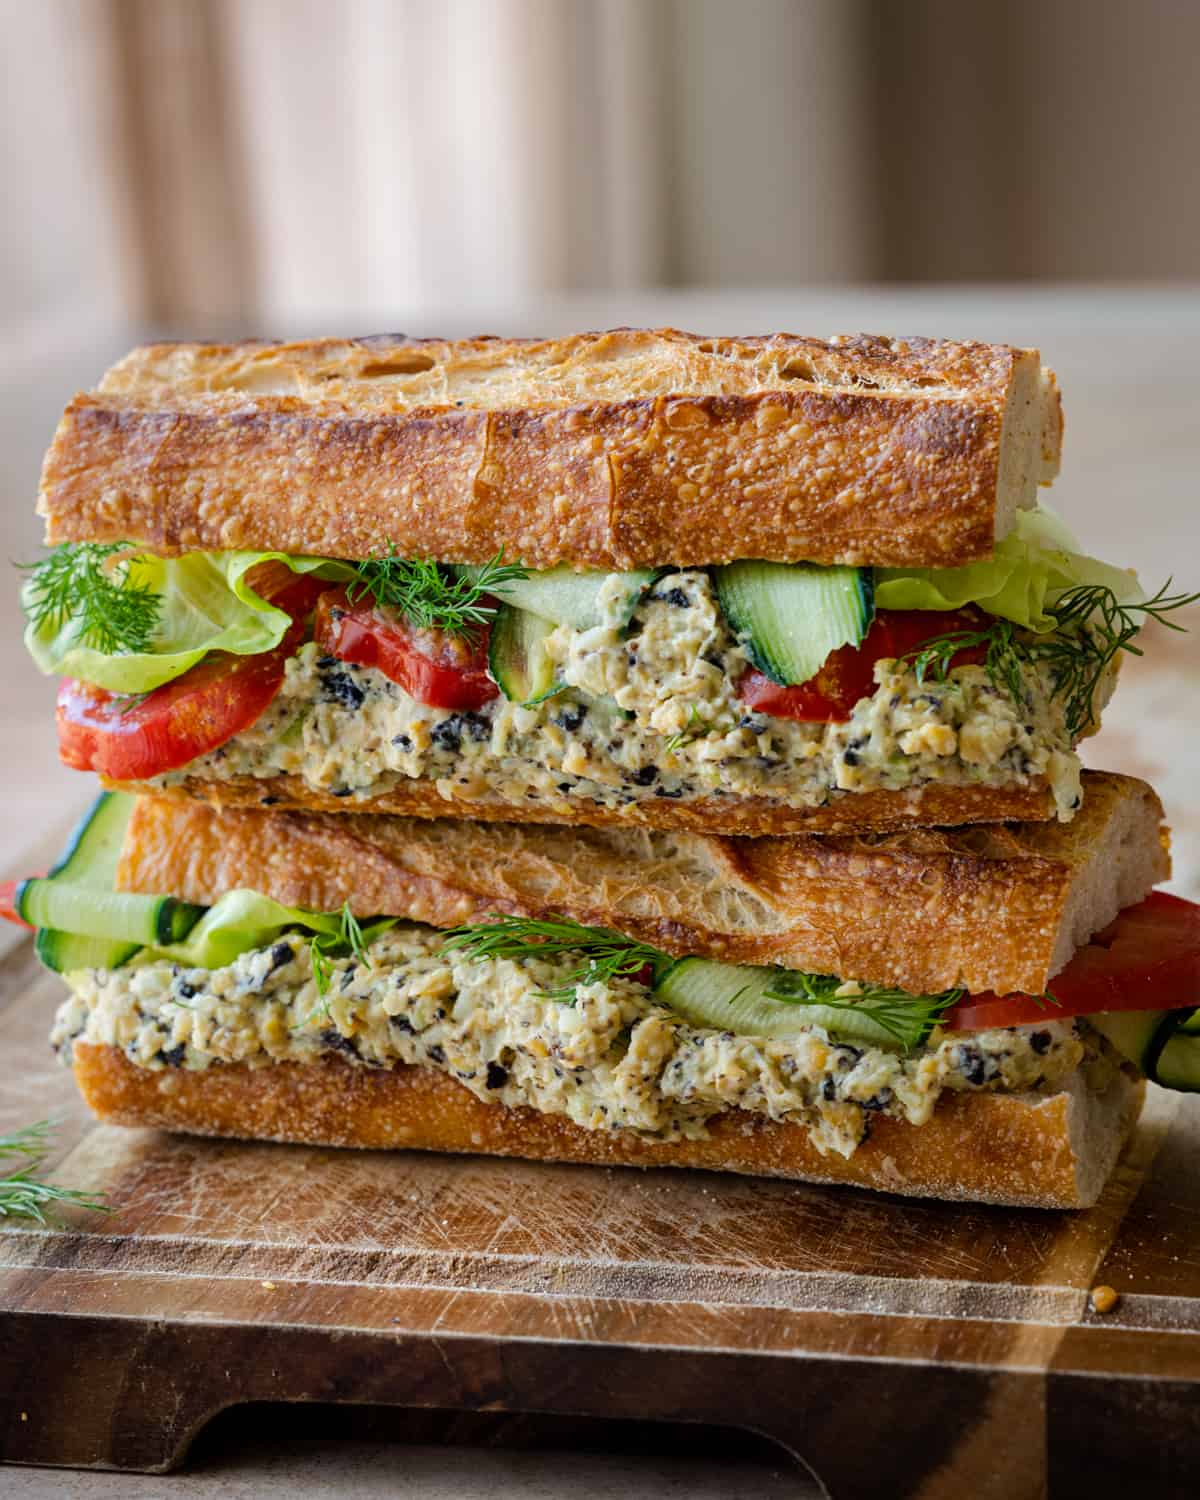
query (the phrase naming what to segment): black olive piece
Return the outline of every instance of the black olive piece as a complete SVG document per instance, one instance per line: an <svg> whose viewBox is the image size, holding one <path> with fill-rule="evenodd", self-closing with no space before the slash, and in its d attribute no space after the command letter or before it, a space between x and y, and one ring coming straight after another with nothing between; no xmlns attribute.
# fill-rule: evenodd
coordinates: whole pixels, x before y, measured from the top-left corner
<svg viewBox="0 0 1200 1500"><path fill-rule="evenodd" d="M267 807L276 805L281 799L276 796L265 796L260 799L260 806Z"/></svg>
<svg viewBox="0 0 1200 1500"><path fill-rule="evenodd" d="M1044 1055L1051 1046L1052 1040L1051 1033L1042 1029L1031 1034L1029 1038L1029 1043L1033 1051L1039 1055Z"/></svg>
<svg viewBox="0 0 1200 1500"><path fill-rule="evenodd" d="M497 1062L491 1061L487 1063L486 1082L486 1087L493 1090L502 1089L507 1083L509 1075L508 1070Z"/></svg>
<svg viewBox="0 0 1200 1500"><path fill-rule="evenodd" d="M987 1060L978 1048L970 1044L960 1044L955 1051L955 1063L968 1083L974 1086L980 1086L986 1081L988 1074Z"/></svg>
<svg viewBox="0 0 1200 1500"><path fill-rule="evenodd" d="M332 789L331 795L339 798L343 798L352 795L352 790L346 786Z"/></svg>
<svg viewBox="0 0 1200 1500"><path fill-rule="evenodd" d="M430 1060L437 1064L444 1064L446 1060L444 1050L440 1045L434 1044L428 1048L427 1054Z"/></svg>
<svg viewBox="0 0 1200 1500"><path fill-rule="evenodd" d="M650 599L664 602L674 607L687 608L691 601L686 591L679 587L673 587L665 591L657 591L650 595Z"/></svg>
<svg viewBox="0 0 1200 1500"><path fill-rule="evenodd" d="M683 789L670 790L660 787L655 790L655 797L670 799L678 799L683 797Z"/></svg>
<svg viewBox="0 0 1200 1500"><path fill-rule="evenodd" d="M413 743L410 737L407 734L401 733L394 736L391 741L392 744L406 751L411 750Z"/></svg>
<svg viewBox="0 0 1200 1500"><path fill-rule="evenodd" d="M823 1081L821 1092L823 1099L828 1102L834 1102L837 1098L836 1082L832 1077L828 1077Z"/></svg>
<svg viewBox="0 0 1200 1500"><path fill-rule="evenodd" d="M637 771L630 773L629 779L640 786L649 786L658 778L658 769L652 765L641 766Z"/></svg>
<svg viewBox="0 0 1200 1500"><path fill-rule="evenodd" d="M416 1031L410 1020L405 1015L395 1015L390 1018L390 1024L402 1033L410 1035L415 1035Z"/></svg>
<svg viewBox="0 0 1200 1500"><path fill-rule="evenodd" d="M171 1067L178 1067L183 1064L186 1054L186 1045L181 1043L169 1048L161 1050L160 1055L164 1063Z"/></svg>
<svg viewBox="0 0 1200 1500"><path fill-rule="evenodd" d="M568 782L562 782L557 784L557 790L562 793L569 793L572 789L572 784Z"/></svg>
<svg viewBox="0 0 1200 1500"><path fill-rule="evenodd" d="M349 711L357 711L365 701L366 691L343 670L324 672L321 681L323 694L327 700L338 703Z"/></svg>
<svg viewBox="0 0 1200 1500"><path fill-rule="evenodd" d="M845 764L852 767L857 766L860 762L860 758L857 752L851 748L847 748L844 752L842 757Z"/></svg>
<svg viewBox="0 0 1200 1500"><path fill-rule="evenodd" d="M324 1046L331 1050L344 1052L353 1057L358 1057L358 1049L353 1039L341 1033L335 1028L325 1028L319 1034L319 1039Z"/></svg>
<svg viewBox="0 0 1200 1500"><path fill-rule="evenodd" d="M457 752L461 747L461 725L459 716L453 716L438 723L431 732L431 739L434 745L449 752Z"/></svg>
<svg viewBox="0 0 1200 1500"><path fill-rule="evenodd" d="M561 711L555 716L555 722L568 733L573 733L580 728L587 714L587 709L585 705L570 704L563 707Z"/></svg>
<svg viewBox="0 0 1200 1500"><path fill-rule="evenodd" d="M272 973L276 970L294 959L295 953L291 945L285 941L281 941L273 946L270 952L271 964L268 974Z"/></svg>
<svg viewBox="0 0 1200 1500"><path fill-rule="evenodd" d="M180 998L185 1000L193 998L198 992L197 987L186 981L179 981L176 987L177 993Z"/></svg>
<svg viewBox="0 0 1200 1500"><path fill-rule="evenodd" d="M316 665L319 669L324 669L337 666L339 659L334 656L326 655L321 657L317 660Z"/></svg>

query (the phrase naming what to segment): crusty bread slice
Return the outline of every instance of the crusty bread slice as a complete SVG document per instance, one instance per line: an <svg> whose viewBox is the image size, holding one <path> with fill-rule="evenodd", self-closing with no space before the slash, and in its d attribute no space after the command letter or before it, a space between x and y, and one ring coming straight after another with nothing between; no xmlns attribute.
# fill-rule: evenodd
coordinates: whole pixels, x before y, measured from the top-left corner
<svg viewBox="0 0 1200 1500"><path fill-rule="evenodd" d="M829 1183L850 1184L908 1195L1052 1208L1083 1208L1094 1203L1139 1115L1145 1086L1118 1072L1102 1093L1093 1092L1078 1072L1055 1094L944 1094L928 1122L918 1127L883 1115L874 1118L869 1136L848 1159L818 1153L804 1127L734 1110L711 1121L707 1138L672 1142L647 1140L627 1131L590 1131L559 1115L483 1102L447 1074L415 1066L374 1070L330 1058L316 1064L216 1065L202 1071L140 1069L117 1048L75 1041L72 1065L86 1104L104 1121L202 1134L348 1147L421 1149L607 1165L695 1167Z"/></svg>
<svg viewBox="0 0 1200 1500"><path fill-rule="evenodd" d="M536 569L559 564L612 569L757 558L897 566L956 566L985 556L1058 469L1062 421L1057 386L1035 350L914 338L702 338L677 331L620 330L548 340L412 340L399 336L277 344L157 345L135 350L67 408L45 462L39 499L49 541L133 539L162 552L250 547L357 559L385 551L480 563L500 550Z"/></svg>
<svg viewBox="0 0 1200 1500"><path fill-rule="evenodd" d="M496 911L535 916L563 913L586 923L613 927L674 953L700 953L734 962L770 963L935 992L960 984L970 990L1040 992L1083 942L1170 873L1161 805L1149 785L1131 778L1089 772L1083 807L1074 822L920 831L875 838L732 839L687 833L480 824L464 821L224 810L177 798L140 798L132 815L118 872L121 887L210 905L230 888L252 887L288 905L334 911L347 901L357 915L397 914L445 928Z"/></svg>
<svg viewBox="0 0 1200 1500"><path fill-rule="evenodd" d="M556 804L543 799L506 801L499 794L461 795L457 783L415 779L401 782L385 793L355 802L312 788L298 774L259 778L247 776L212 781L190 775L166 794L199 799L220 807L267 807L348 815L350 810L427 819L468 818L475 821L691 831L752 837L800 833L822 835L890 832L904 829L1018 821L1047 821L1055 816L1052 796L1043 777L1032 777L1026 786L957 786L934 782L904 791L833 792L829 802L817 807L791 806L767 798L716 796L691 800L651 797L612 807L576 797ZM162 795L161 790L149 784L104 782L120 790Z"/></svg>

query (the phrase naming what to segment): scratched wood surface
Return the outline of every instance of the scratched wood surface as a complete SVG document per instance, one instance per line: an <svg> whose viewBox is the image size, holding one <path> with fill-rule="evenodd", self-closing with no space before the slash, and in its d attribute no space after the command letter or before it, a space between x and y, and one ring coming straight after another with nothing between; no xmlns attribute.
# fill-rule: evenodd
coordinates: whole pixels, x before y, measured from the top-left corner
<svg viewBox="0 0 1200 1500"><path fill-rule="evenodd" d="M52 1111L64 1120L58 1179L107 1192L112 1214L73 1214L65 1233L10 1225L0 1235L0 1452L7 1461L151 1470L180 1464L193 1437L218 1410L247 1401L345 1402L719 1423L764 1432L800 1455L836 1497L867 1494L883 1475L893 1495L1038 1496L1048 1475L1069 1495L1086 1472L1091 1494L1193 1493L1200 1452L1200 1102L1156 1093L1134 1145L1097 1209L1075 1216L916 1202L763 1181L203 1141L94 1125L44 1040L60 988L19 941L0 961L0 1130ZM1124 1293L1117 1311L1102 1319L1088 1308L1088 1288L1106 1280Z"/></svg>

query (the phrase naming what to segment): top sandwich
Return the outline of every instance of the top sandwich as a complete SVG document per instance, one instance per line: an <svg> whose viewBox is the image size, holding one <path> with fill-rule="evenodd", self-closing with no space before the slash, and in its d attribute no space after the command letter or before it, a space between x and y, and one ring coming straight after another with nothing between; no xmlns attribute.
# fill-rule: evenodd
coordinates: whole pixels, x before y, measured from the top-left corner
<svg viewBox="0 0 1200 1500"><path fill-rule="evenodd" d="M1144 597L1130 574L1087 557L1035 497L1057 470L1062 422L1055 382L1035 351L914 339L702 339L674 332L621 331L554 341L376 339L230 346L160 345L136 351L68 407L46 460L39 503L54 550L26 581L27 642L41 669L65 676L58 717L62 758L115 784L184 791L216 802L520 821L643 825L733 833L833 832L1072 815L1082 797L1075 743L1093 728L1140 623L1180 600Z"/></svg>

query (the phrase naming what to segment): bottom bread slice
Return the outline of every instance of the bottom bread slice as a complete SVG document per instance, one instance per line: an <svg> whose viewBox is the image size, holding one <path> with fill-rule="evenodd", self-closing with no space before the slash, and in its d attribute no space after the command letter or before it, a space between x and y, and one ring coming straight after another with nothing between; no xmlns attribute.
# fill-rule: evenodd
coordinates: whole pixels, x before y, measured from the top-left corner
<svg viewBox="0 0 1200 1500"><path fill-rule="evenodd" d="M1145 1085L1124 1073L1115 1074L1103 1092L1095 1092L1076 1072L1056 1094L952 1094L942 1097L929 1123L919 1126L881 1115L874 1118L870 1135L849 1158L819 1152L803 1127L736 1110L714 1119L705 1138L658 1142L629 1132L588 1130L559 1115L483 1102L447 1074L414 1065L372 1070L331 1057L312 1064L279 1063L259 1068L221 1064L202 1071L150 1070L134 1066L119 1048L76 1041L72 1058L76 1079L87 1104L102 1121L200 1134L342 1147L419 1149L605 1165L690 1167L866 1187L900 1194L1049 1208L1083 1208L1094 1204L1140 1114Z"/></svg>

